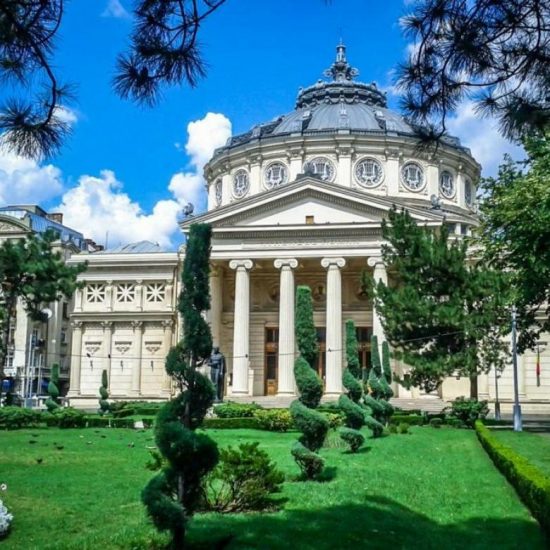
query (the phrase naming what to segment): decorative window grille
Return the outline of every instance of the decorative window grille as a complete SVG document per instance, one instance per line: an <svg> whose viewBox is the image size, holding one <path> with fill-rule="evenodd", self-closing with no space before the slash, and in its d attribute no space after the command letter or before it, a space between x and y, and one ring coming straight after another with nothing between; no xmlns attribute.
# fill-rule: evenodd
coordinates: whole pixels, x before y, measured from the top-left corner
<svg viewBox="0 0 550 550"><path fill-rule="evenodd" d="M455 192L455 188L453 175L448 171L443 171L440 176L439 188L442 195L447 198L452 198Z"/></svg>
<svg viewBox="0 0 550 550"><path fill-rule="evenodd" d="M93 283L86 286L85 293L87 302L92 303L104 303L106 296L106 286L103 284L97 284Z"/></svg>
<svg viewBox="0 0 550 550"><path fill-rule="evenodd" d="M122 283L117 286L116 291L116 300L121 303L130 303L135 300L136 294L135 285L131 283Z"/></svg>
<svg viewBox="0 0 550 550"><path fill-rule="evenodd" d="M308 162L309 165L314 174L321 178L324 181L332 182L334 179L336 171L334 166L330 160L324 157L316 157Z"/></svg>
<svg viewBox="0 0 550 550"><path fill-rule="evenodd" d="M381 164L377 160L370 158L359 161L355 168L355 176L359 184L365 187L370 188L376 187L382 182L383 176L383 169Z"/></svg>
<svg viewBox="0 0 550 550"><path fill-rule="evenodd" d="M403 184L410 190L413 191L418 191L423 188L425 181L424 177L424 173L420 165L414 162L407 162L403 167L401 172Z"/></svg>
<svg viewBox="0 0 550 550"><path fill-rule="evenodd" d="M223 180L219 179L215 182L215 198L216 206L220 206L222 202L222 181Z"/></svg>
<svg viewBox="0 0 550 550"><path fill-rule="evenodd" d="M151 283L146 285L146 302L151 303L164 303L166 296L166 289L164 284L160 283Z"/></svg>
<svg viewBox="0 0 550 550"><path fill-rule="evenodd" d="M265 171L265 184L268 189L274 188L284 184L288 181L288 172L287 168L283 163L279 162L275 162L270 164Z"/></svg>
<svg viewBox="0 0 550 550"><path fill-rule="evenodd" d="M233 182L233 193L236 198L241 198L245 196L249 190L250 184L249 176L247 171L243 169L239 169L234 175Z"/></svg>

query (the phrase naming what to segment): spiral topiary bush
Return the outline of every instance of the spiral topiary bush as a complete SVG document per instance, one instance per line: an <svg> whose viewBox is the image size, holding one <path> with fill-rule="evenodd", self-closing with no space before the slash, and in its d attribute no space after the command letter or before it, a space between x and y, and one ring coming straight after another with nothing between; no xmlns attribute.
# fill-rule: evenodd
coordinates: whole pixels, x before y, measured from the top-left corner
<svg viewBox="0 0 550 550"><path fill-rule="evenodd" d="M212 339L209 327L203 315L210 307L209 280L209 262L211 235L211 227L205 224L193 224L190 229L182 275L182 290L179 303L179 310L182 316L184 331L182 342L170 350L167 357L165 367L167 373L174 381L180 393L162 407L157 415L155 426L155 440L162 459L163 469L152 478L142 492L142 502L157 529L170 532L172 549L184 548L187 523L200 504L203 496L203 479L217 464L219 455L216 443L206 435L195 431L201 424L215 397L215 390L210 380L197 371L197 366L209 357L212 347Z"/></svg>
<svg viewBox="0 0 550 550"><path fill-rule="evenodd" d="M296 383L300 392L299 401L307 407L314 409L318 407L323 394L323 386L321 380L317 374L303 357L299 357L296 361L294 367L294 372Z"/></svg>
<svg viewBox="0 0 550 550"><path fill-rule="evenodd" d="M349 446L351 452L353 453L357 452L364 443L365 439L362 433L357 430L348 428L340 428L339 432L341 439L345 441Z"/></svg>
<svg viewBox="0 0 550 550"><path fill-rule="evenodd" d="M108 378L107 371L103 369L102 374L101 385L99 389L100 398L99 401L100 408L99 413L102 415L106 414L110 412L110 404L108 401L109 394L108 389Z"/></svg>

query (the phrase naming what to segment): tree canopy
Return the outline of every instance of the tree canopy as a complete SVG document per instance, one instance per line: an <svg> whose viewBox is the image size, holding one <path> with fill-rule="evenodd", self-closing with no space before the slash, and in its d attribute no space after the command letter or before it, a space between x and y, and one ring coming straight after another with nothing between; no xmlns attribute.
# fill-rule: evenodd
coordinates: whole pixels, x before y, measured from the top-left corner
<svg viewBox="0 0 550 550"><path fill-rule="evenodd" d="M0 332L2 336L0 346L0 380L4 375L4 361L8 343L10 324L15 315L18 299L22 302L25 309L32 319L38 320L42 318L41 310L45 305L63 298L70 299L78 286L77 275L86 269L86 264L71 266L67 265L59 252L54 250L54 244L58 237L57 231L49 230L43 234L29 234L25 239L13 240L5 240L0 246Z"/></svg>
<svg viewBox="0 0 550 550"><path fill-rule="evenodd" d="M485 372L493 365L501 369L507 357L508 343L501 338L509 331L507 278L501 271L488 268L481 260L468 257L468 243L464 240L452 240L445 226L435 230L417 225L407 211L399 212L394 208L383 226L383 236L389 243L382 248L383 257L390 270L394 284L372 283L376 310L380 314L387 339L393 347L395 357L411 366L409 383L433 392L446 376L457 374L470 377L474 396L476 392L476 377L479 372Z"/></svg>
<svg viewBox="0 0 550 550"><path fill-rule="evenodd" d="M550 151L549 133L542 136L525 138L523 143L528 156L527 162L514 162L509 158L501 165L497 177L484 179L482 183L483 201L480 205L481 222L480 237L485 257L495 268L509 273L514 293L514 301L518 309L519 348L523 349L534 346L540 332L550 330Z"/></svg>
<svg viewBox="0 0 550 550"><path fill-rule="evenodd" d="M550 121L550 11L550 0L416 0L412 5L410 14L402 19L402 27L413 44L408 62L400 68L398 84L404 93L403 105L407 115L427 130L425 138L438 139L445 133L447 119L462 101L468 98L474 100L479 113L494 116L499 120L501 132L509 138L517 138L530 131L542 131Z"/></svg>

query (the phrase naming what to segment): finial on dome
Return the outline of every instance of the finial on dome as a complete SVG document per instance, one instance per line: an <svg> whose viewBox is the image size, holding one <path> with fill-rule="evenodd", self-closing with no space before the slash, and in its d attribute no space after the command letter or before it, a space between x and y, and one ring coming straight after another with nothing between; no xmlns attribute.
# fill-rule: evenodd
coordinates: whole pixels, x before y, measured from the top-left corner
<svg viewBox="0 0 550 550"><path fill-rule="evenodd" d="M336 48L336 59L329 69L324 71L324 76L331 77L335 81L351 81L360 73L356 68L352 68L349 64L346 57L346 47L340 38L340 42Z"/></svg>

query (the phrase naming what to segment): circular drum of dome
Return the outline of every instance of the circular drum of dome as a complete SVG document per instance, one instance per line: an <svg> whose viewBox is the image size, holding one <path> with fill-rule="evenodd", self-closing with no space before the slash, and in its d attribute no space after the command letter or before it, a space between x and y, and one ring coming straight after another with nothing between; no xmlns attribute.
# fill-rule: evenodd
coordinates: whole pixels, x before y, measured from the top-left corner
<svg viewBox="0 0 550 550"><path fill-rule="evenodd" d="M354 171L356 180L361 186L368 188L373 188L379 186L384 177L384 172L381 163L372 158L364 158L356 163Z"/></svg>

